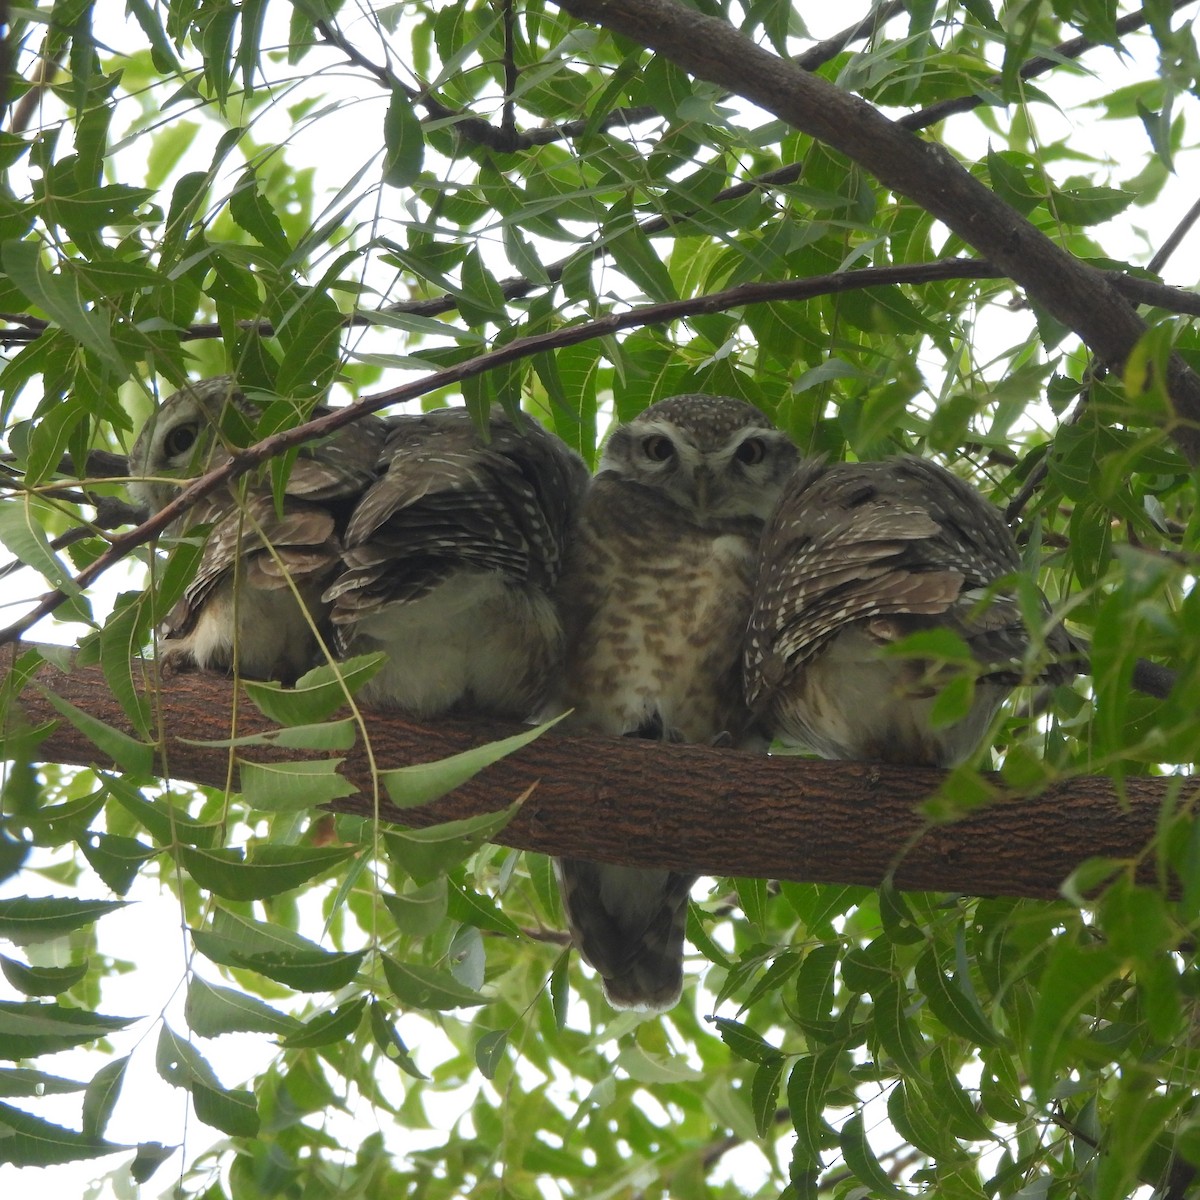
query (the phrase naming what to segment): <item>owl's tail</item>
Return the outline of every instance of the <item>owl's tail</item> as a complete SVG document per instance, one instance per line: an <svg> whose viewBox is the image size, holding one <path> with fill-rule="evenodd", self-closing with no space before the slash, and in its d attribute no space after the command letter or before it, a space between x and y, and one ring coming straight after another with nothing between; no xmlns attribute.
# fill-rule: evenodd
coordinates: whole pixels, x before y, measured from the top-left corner
<svg viewBox="0 0 1200 1200"><path fill-rule="evenodd" d="M565 910L575 944L586 961L601 975L607 1000L615 1007L661 1011L670 1008L681 998L682 962L688 895L696 877L669 871L603 865L575 859L555 861Z"/></svg>

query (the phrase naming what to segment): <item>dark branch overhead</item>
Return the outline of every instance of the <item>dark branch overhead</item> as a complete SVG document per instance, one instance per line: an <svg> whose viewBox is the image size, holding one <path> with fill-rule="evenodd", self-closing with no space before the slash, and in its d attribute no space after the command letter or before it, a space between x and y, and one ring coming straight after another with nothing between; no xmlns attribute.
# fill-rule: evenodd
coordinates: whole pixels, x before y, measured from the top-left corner
<svg viewBox="0 0 1200 1200"><path fill-rule="evenodd" d="M873 764L762 757L731 750L562 735L551 730L529 746L494 765L433 806L401 810L381 798L377 812L382 820L422 826L497 809L528 793L521 812L495 840L513 847L602 861L739 876L876 886L890 876L899 888L1052 899L1070 872L1093 855L1155 867L1150 845L1164 798L1179 791L1179 779L1125 778L1120 789L1106 777L1080 777L1055 783L1028 799L1007 792L996 775L982 778L996 790L994 803L953 824L931 825L919 815L920 805L936 794L947 773ZM158 757L173 778L224 788L228 772L228 751L194 744L273 728L244 698L233 713L231 681L209 673L177 677L153 693L148 664L140 671L167 735ZM449 721L419 726L395 715L368 713L367 724L376 763L383 769L436 760L519 731L498 722ZM46 664L35 681L108 725L132 732L99 667L76 667L67 675ZM106 768L90 741L61 719L38 687L29 687L18 702L32 724L59 721L38 752L48 761ZM370 816L376 811L370 769L361 744L347 754L343 772L360 794L330 804L335 811ZM258 763L305 758L297 751L248 746L238 753ZM16 647L1 652L0 687L8 677ZM1177 803L1184 804L1200 787L1189 779Z"/></svg>

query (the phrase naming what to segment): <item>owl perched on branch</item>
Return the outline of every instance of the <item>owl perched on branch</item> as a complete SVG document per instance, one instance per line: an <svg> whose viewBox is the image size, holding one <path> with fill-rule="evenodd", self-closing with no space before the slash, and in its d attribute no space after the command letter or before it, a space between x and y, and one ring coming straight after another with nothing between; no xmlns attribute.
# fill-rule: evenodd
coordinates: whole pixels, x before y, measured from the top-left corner
<svg viewBox="0 0 1200 1200"><path fill-rule="evenodd" d="M659 402L611 434L587 500L562 586L568 645L561 707L574 709L571 728L604 734L705 743L745 725L739 665L761 530L799 456L793 444L763 413L741 400L707 395L685 395ZM557 864L564 905L578 948L601 975L609 999L615 1006L666 1009L680 997L687 896L695 877L664 870L645 870L566 859Z"/></svg>
<svg viewBox="0 0 1200 1200"><path fill-rule="evenodd" d="M514 421L496 407L483 437L466 409L456 406L419 415L391 417L378 480L361 498L346 529L343 570L325 590L340 652L349 655L384 650L389 660L359 694L364 700L422 717L454 711L526 719L540 712L562 660L563 628L553 595L589 476L581 458L529 416Z"/></svg>
<svg viewBox="0 0 1200 1200"><path fill-rule="evenodd" d="M1028 677L1030 635L1014 584L1001 582L1024 570L1014 540L999 511L964 481L934 462L908 455L881 462L830 465L820 460L805 461L791 478L764 535L744 663L747 700L770 734L826 757L945 767L967 759L981 743L996 713L1013 686ZM888 647L914 633L945 628L960 636L979 671L966 712L947 725L932 721L933 707L954 670L922 659L887 653ZM1045 636L1046 649L1059 660L1039 672L1038 679L1056 681L1069 677L1075 647L1063 628L1055 625Z"/></svg>
<svg viewBox="0 0 1200 1200"><path fill-rule="evenodd" d="M357 496L373 481L375 463L386 432L382 419L368 414L324 440L302 446L291 468L278 509L266 474L239 479L203 499L169 526L168 533L177 538L193 528L209 527L196 574L160 627L160 662L166 671L197 667L236 671L249 677L290 681L317 663L319 632L328 610L320 595L340 565L340 531ZM153 513L166 506L187 483L228 461L229 452L221 430L236 428L242 445L260 416L260 407L242 395L231 377L216 377L193 383L170 396L146 422L129 457L130 495Z"/></svg>

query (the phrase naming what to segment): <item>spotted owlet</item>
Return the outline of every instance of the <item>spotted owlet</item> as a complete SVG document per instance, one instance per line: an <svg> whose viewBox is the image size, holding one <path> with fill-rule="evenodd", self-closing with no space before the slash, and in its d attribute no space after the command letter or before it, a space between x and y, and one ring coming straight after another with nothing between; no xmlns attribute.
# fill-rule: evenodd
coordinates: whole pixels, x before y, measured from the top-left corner
<svg viewBox="0 0 1200 1200"><path fill-rule="evenodd" d="M607 734L704 743L744 725L740 662L760 531L798 457L794 445L759 410L741 400L705 395L685 395L658 402L611 434L587 500L562 587L568 640L563 707L574 708L572 728ZM601 975L608 998L615 1006L666 1009L680 998L686 902L695 876L563 859L557 865L564 906L578 949Z"/></svg>
<svg viewBox="0 0 1200 1200"><path fill-rule="evenodd" d="M793 476L765 533L744 662L747 701L771 734L828 758L875 760L909 765L952 766L969 757L978 748L1003 700L1022 677L1030 637L1014 587L1000 582L1023 570L1015 542L999 511L964 481L932 461L905 455L883 462L829 465L819 459L804 462ZM948 628L964 641L980 670L967 711L948 726L931 722L932 708L953 671L922 659L887 654L888 647L913 633ZM1057 625L1046 634L1047 650L1063 659L1074 652L1070 637ZM1058 681L1072 673L1062 661L1042 670L1039 678Z"/></svg>
<svg viewBox="0 0 1200 1200"><path fill-rule="evenodd" d="M239 480L210 494L173 523L166 532L177 537L195 527L209 527L198 566L182 597L161 625L160 663L169 672L195 667L231 670L253 678L291 680L317 663L317 639L326 609L319 596L340 563L339 532L354 498L370 483L385 429L382 419L368 414L324 440L302 446L291 469L279 508L266 475ZM132 449L129 462L131 496L154 513L171 501L185 483L221 465L229 456L221 431L236 429L243 445L262 410L242 395L230 377L216 377L193 383L170 396L145 424Z"/></svg>
<svg viewBox="0 0 1200 1200"><path fill-rule="evenodd" d="M537 714L562 663L563 635L554 592L589 475L581 458L529 416L515 423L498 408L491 412L486 439L481 437L465 407L391 418L379 480L363 495L346 529L343 571L326 591L341 653L386 652L387 662L359 693L365 701L425 717L453 710L524 719Z"/></svg>

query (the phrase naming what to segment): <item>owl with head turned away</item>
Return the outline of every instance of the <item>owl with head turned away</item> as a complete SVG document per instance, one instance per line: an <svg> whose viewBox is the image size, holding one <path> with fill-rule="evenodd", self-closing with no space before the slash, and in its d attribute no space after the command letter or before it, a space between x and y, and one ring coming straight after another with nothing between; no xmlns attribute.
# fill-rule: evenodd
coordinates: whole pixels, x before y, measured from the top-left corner
<svg viewBox="0 0 1200 1200"><path fill-rule="evenodd" d="M764 535L744 660L746 699L769 735L832 759L872 760L898 764L949 767L968 759L981 746L1000 706L1016 684L1030 679L1031 636L1013 579L1024 570L1014 539L1000 512L966 482L933 461L903 455L884 462L829 464L821 460L804 461L789 481ZM940 629L950 630L964 642L979 671L966 710L948 724L935 718L934 708L954 669L887 650L912 634ZM1032 669L1033 680L1059 683L1074 674L1075 645L1062 626L1049 624L1049 607L1041 598L1047 664Z"/></svg>
<svg viewBox="0 0 1200 1200"><path fill-rule="evenodd" d="M568 649L559 708L572 710L570 729L664 741L707 743L742 729L746 719L739 669L760 534L799 455L793 444L759 409L738 399L693 393L662 400L611 433L587 498L561 587ZM562 859L556 864L564 906L576 946L601 976L607 996L614 1006L662 1010L678 1001L682 984L682 950L688 897L695 875Z"/></svg>
<svg viewBox="0 0 1200 1200"><path fill-rule="evenodd" d="M242 477L213 492L171 523L166 532L177 539L192 530L206 531L196 573L160 627L159 661L165 671L212 668L255 678L291 681L323 659L319 646L328 608L320 595L340 566L341 532L354 501L374 479L374 466L385 435L384 421L366 413L331 436L300 446L278 503L266 471ZM233 378L221 376L192 383L168 397L142 428L129 455L130 495L152 513L163 509L190 481L228 461L231 431L245 444L260 416L262 407L242 394ZM332 411L318 406L314 417Z"/></svg>
<svg viewBox="0 0 1200 1200"><path fill-rule="evenodd" d="M523 719L539 714L563 660L563 630L554 594L589 477L582 458L530 416L511 417L494 407L482 432L464 407L390 418L377 481L363 494L346 528L342 570L325 590L339 651L346 656L383 651L386 663L358 694L368 703L423 717L453 712Z"/></svg>

